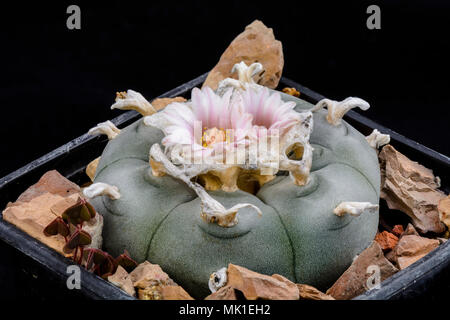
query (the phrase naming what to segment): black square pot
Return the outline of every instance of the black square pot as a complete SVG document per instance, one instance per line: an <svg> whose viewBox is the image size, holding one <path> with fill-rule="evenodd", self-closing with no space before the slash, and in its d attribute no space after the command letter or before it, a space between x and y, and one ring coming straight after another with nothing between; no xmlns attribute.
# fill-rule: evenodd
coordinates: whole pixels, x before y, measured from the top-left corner
<svg viewBox="0 0 450 320"><path fill-rule="evenodd" d="M0 218L0 298L31 297L35 299L66 299L73 296L84 299L134 299L118 288L81 268L81 289L68 290L66 284L68 276L66 269L74 263ZM87 183L87 177L84 172L87 164L100 155L107 142L106 138L84 134L57 149L0 179L0 208L5 208L8 202L16 199L27 188L34 183L48 170L56 169L63 175L77 184ZM384 281L378 289L373 289L355 298L356 300L369 299L385 300L390 299L407 299L427 296L428 292L443 281L449 282L450 266L450 241L447 241L422 259ZM366 136L376 129L391 136L391 143L402 153L429 168L433 169L434 173L442 178L443 185L441 189L448 194L450 190L450 159L445 156L380 125L354 111L349 111L344 119ZM314 104L325 97L286 78L281 78L280 86L296 87L301 93L301 98ZM171 97L187 95L193 87L198 86L206 79L207 73L160 96L161 97ZM134 111L124 113L111 121L119 127L124 127L138 119L140 115ZM12 288L6 291L2 288Z"/></svg>

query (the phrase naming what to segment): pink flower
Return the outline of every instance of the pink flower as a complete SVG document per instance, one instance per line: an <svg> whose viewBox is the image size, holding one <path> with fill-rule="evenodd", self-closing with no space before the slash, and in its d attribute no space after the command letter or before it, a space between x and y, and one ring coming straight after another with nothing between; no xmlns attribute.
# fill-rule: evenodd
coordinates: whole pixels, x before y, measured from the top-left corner
<svg viewBox="0 0 450 320"><path fill-rule="evenodd" d="M194 152L202 151L205 154L221 154L227 149L233 148L239 144L246 143L246 138L252 127L252 116L244 111L241 104L235 102L232 98L232 89L228 90L222 97L218 95L209 87L206 87L201 90L197 88L192 89L191 104L181 103L173 103L167 106L162 112L164 120L164 124L160 126L165 135L161 143L166 147L170 147L178 144L191 146Z"/></svg>
<svg viewBox="0 0 450 320"><path fill-rule="evenodd" d="M299 121L299 114L294 109L296 105L294 101L284 102L281 98L281 96L278 92L270 94L269 90L265 87L258 90L248 89L242 93L242 99L244 110L253 116L253 128L258 138L266 128L269 133L274 130L279 130L280 137L281 136Z"/></svg>

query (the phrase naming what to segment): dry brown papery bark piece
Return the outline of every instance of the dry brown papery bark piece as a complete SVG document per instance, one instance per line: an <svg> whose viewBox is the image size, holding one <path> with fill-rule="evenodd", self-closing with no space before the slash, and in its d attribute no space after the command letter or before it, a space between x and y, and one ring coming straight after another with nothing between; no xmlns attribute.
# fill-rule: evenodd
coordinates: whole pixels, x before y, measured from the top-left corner
<svg viewBox="0 0 450 320"><path fill-rule="evenodd" d="M448 228L450 229L450 195L447 196L439 201L438 208L440 219L447 227Z"/></svg>
<svg viewBox="0 0 450 320"><path fill-rule="evenodd" d="M377 241L383 251L391 250L397 245L399 238L393 234L387 231L383 231L383 232L377 234L375 238L375 241Z"/></svg>
<svg viewBox="0 0 450 320"><path fill-rule="evenodd" d="M426 238L416 235L403 235L394 250L394 256L393 258L401 271L420 259L439 246L439 240Z"/></svg>
<svg viewBox="0 0 450 320"><path fill-rule="evenodd" d="M215 292L206 297L205 300L237 300L235 289L230 286L224 286Z"/></svg>
<svg viewBox="0 0 450 320"><path fill-rule="evenodd" d="M136 292L134 288L133 283L130 276L126 270L121 266L119 265L117 268L116 272L112 275L108 277L108 281L120 288L130 295L134 297L136 296Z"/></svg>
<svg viewBox="0 0 450 320"><path fill-rule="evenodd" d="M332 296L325 294L314 287L308 285L302 284L297 284L297 286L299 290L300 299L303 300L335 300Z"/></svg>
<svg viewBox="0 0 450 320"><path fill-rule="evenodd" d="M137 266L130 274L131 281L133 282L133 286L138 290L138 298L142 300L194 300L181 286L179 286L163 271L159 265L145 261Z"/></svg>
<svg viewBox="0 0 450 320"><path fill-rule="evenodd" d="M47 172L40 178L38 182L30 187L18 197L17 201L13 203L9 203L3 213L3 219L14 225L34 238L45 244L56 251L65 256L71 256L71 254L65 254L62 249L65 244L64 236L58 235L49 237L45 236L44 231L45 227L57 217L61 215L64 209L75 203L80 193L80 188L57 172L55 169Z"/></svg>
<svg viewBox="0 0 450 320"><path fill-rule="evenodd" d="M380 153L381 185L381 192L380 197L386 201L389 208L399 210L408 215L411 219L413 224L421 233L425 233L429 232L442 233L445 229L444 225L440 221L437 207L439 200L445 197L445 194L438 190L439 184L439 180L434 176L432 171L417 163L412 161L402 154L397 151L390 145L385 145Z"/></svg>
<svg viewBox="0 0 450 320"><path fill-rule="evenodd" d="M210 72L203 85L211 87L213 90L217 89L218 83L225 78L237 78L237 74L232 74L231 71L234 65L243 61L249 66L253 63L258 62L262 64L265 70L261 78L256 83L273 89L276 88L280 80L284 64L283 52L281 42L275 39L272 28L267 28L260 20L256 20L247 26L243 32L236 37L222 55L218 63Z"/></svg>
<svg viewBox="0 0 450 320"><path fill-rule="evenodd" d="M366 249L355 259L351 265L341 276L326 293L338 300L345 300L350 299L363 293L370 288L367 287L367 281L371 274L367 272L369 266L378 266L380 270L380 280L383 281L397 272L398 270L393 264L386 259L379 244L375 241L373 241L372 245Z"/></svg>
<svg viewBox="0 0 450 320"><path fill-rule="evenodd" d="M299 293L297 285L280 275L275 274L271 276L260 274L240 266L229 264L227 271L228 280L226 285L238 290L241 291L247 300L265 299L266 300L299 300Z"/></svg>
<svg viewBox="0 0 450 320"><path fill-rule="evenodd" d="M178 96L180 97L168 98L157 98L152 101L151 102L152 106L157 110L160 110L164 108L171 103L176 102L185 102L187 101L184 97Z"/></svg>

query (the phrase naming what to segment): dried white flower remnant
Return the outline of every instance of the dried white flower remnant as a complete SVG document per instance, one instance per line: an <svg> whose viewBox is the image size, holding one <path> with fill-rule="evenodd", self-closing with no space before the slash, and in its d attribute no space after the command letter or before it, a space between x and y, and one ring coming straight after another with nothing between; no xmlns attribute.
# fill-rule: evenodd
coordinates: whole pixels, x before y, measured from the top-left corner
<svg viewBox="0 0 450 320"><path fill-rule="evenodd" d="M370 108L369 103L362 99L353 97L349 97L344 100L340 102L328 99L323 99L318 102L311 111L314 112L323 108L326 107L328 111L327 120L331 125L337 126L341 124L343 116L351 109L357 107L363 110L366 110Z"/></svg>
<svg viewBox="0 0 450 320"><path fill-rule="evenodd" d="M381 147L389 143L390 141L390 135L381 133L376 129L374 129L372 133L368 136L366 138L367 141L370 146L376 150Z"/></svg>
<svg viewBox="0 0 450 320"><path fill-rule="evenodd" d="M224 267L213 273L210 276L208 284L209 288L211 291L213 293L220 289L221 287L225 286L228 280L227 277L227 268Z"/></svg>
<svg viewBox="0 0 450 320"><path fill-rule="evenodd" d="M88 198L94 198L98 196L102 196L105 195L109 197L110 199L115 200L119 199L121 196L118 187L109 185L109 184L99 182L91 185L83 190L83 194Z"/></svg>
<svg viewBox="0 0 450 320"><path fill-rule="evenodd" d="M233 73L237 72L239 81L249 83L255 83L255 82L253 78L254 77L261 73L264 69L261 63L253 63L249 66L247 66L245 62L241 60L241 62L234 65L231 71L231 73Z"/></svg>
<svg viewBox="0 0 450 320"><path fill-rule="evenodd" d="M358 216L362 214L363 212L368 211L366 212L376 213L379 207L379 205L370 203L371 202L341 202L332 212L338 216L344 216L345 214L349 214L353 216Z"/></svg>
<svg viewBox="0 0 450 320"><path fill-rule="evenodd" d="M140 113L141 115L146 116L156 113L156 109L138 92L134 91L130 89L126 93L124 92L117 93L116 101L111 107L111 109L130 110L134 110Z"/></svg>
<svg viewBox="0 0 450 320"><path fill-rule="evenodd" d="M88 132L89 135L95 135L100 134L107 135L108 139L111 140L115 138L121 131L112 122L108 120L108 121L100 123L96 126L90 129Z"/></svg>
<svg viewBox="0 0 450 320"><path fill-rule="evenodd" d="M301 122L297 123L292 129L287 132L282 143L282 150L280 153L280 164L279 166L281 170L286 170L290 172L290 176L296 185L302 186L307 184L309 180L309 176L312 164L313 153L313 149L309 142L309 140L313 125L312 120L312 114L308 112L309 113L302 113L303 118Z"/></svg>
<svg viewBox="0 0 450 320"><path fill-rule="evenodd" d="M206 222L215 223L223 227L231 227L237 224L237 213L239 209L246 207L252 208L260 215L262 215L261 209L249 203L239 204L227 209L221 204L210 196L202 186L197 183L191 181L184 171L175 166L166 156L162 151L159 144L154 144L150 150L150 159L159 163L164 167L166 174L181 180L187 184L190 188L194 190L200 199L202 208L201 216Z"/></svg>
<svg viewBox="0 0 450 320"><path fill-rule="evenodd" d="M218 95L222 96L228 88L232 88L242 90L246 90L250 88L257 90L261 87L257 85L254 79L257 75L261 74L264 70L262 64L258 63L254 63L249 66L246 65L244 61L242 61L234 65L230 73L238 72L238 80L231 78L226 78L219 82L217 90Z"/></svg>

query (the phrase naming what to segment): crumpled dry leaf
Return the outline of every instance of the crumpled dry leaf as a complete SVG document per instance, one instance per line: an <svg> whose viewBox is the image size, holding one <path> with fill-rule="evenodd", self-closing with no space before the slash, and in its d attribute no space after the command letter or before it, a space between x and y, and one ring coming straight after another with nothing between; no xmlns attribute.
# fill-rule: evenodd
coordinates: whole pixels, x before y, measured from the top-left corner
<svg viewBox="0 0 450 320"><path fill-rule="evenodd" d="M434 176L432 171L417 163L412 161L402 154L397 151L390 145L385 145L380 153L381 185L381 192L380 197L386 201L390 209L394 209L399 210L407 214L412 220L413 225L422 233L430 232L441 233L446 230L440 220L437 207L440 200L446 196L439 189L439 180Z"/></svg>
<svg viewBox="0 0 450 320"><path fill-rule="evenodd" d="M225 78L237 77L237 74L232 75L232 69L234 65L243 61L248 65L258 62L263 65L265 70L261 78L256 82L262 85L273 89L276 88L280 80L284 64L282 46L281 42L275 39L272 28L267 28L260 20L256 20L247 26L243 32L236 37L222 55L218 63L210 72L203 85L211 87L213 90L217 89L218 83Z"/></svg>

